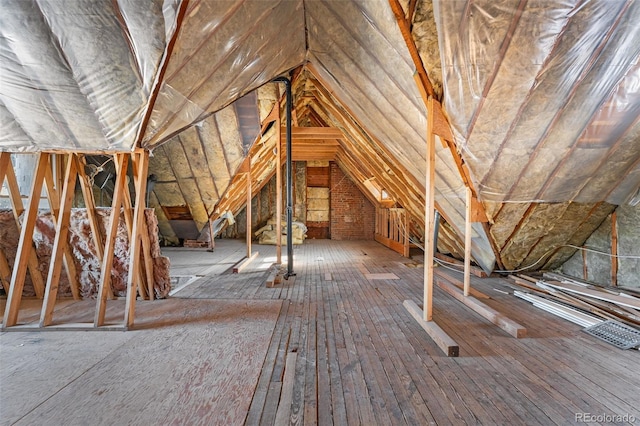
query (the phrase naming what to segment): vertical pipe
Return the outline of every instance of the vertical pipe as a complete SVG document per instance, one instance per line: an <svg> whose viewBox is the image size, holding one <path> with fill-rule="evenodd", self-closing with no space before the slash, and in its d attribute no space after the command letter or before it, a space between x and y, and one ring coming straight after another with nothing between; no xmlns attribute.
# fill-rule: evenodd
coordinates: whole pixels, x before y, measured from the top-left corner
<svg viewBox="0 0 640 426"><path fill-rule="evenodd" d="M286 90L286 209L287 231L287 272L284 279L288 279L289 276L294 276L293 267L292 213L293 208L292 191L292 137L291 133L292 129L292 96L291 81L284 77L278 77L272 81L279 82L284 82Z"/></svg>

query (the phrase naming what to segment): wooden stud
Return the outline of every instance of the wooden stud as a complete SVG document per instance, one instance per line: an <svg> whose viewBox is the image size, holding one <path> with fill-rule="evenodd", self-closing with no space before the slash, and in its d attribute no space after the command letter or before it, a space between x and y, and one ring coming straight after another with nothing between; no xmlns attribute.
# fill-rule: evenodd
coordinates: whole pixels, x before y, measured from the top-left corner
<svg viewBox="0 0 640 426"><path fill-rule="evenodd" d="M0 188L2 187L7 171L8 168L11 163L11 153L7 152L0 152Z"/></svg>
<svg viewBox="0 0 640 426"><path fill-rule="evenodd" d="M617 214L614 210L611 215L611 273L611 286L617 286L618 264L618 243L617 220Z"/></svg>
<svg viewBox="0 0 640 426"><path fill-rule="evenodd" d="M45 173L49 163L49 154L42 152L38 154L38 159L29 199L29 205L26 211L21 232L9 291L4 315L3 328L14 326L17 322L21 299L28 265L30 257L33 252L33 233L38 212L38 207Z"/></svg>
<svg viewBox="0 0 640 426"><path fill-rule="evenodd" d="M12 273L6 257L4 251L0 250L0 281L4 289L6 294L8 295L11 281L11 275Z"/></svg>
<svg viewBox="0 0 640 426"><path fill-rule="evenodd" d="M114 161L116 168L116 178L109 222L107 229L105 249L101 269L100 283L96 299L96 309L94 319L94 327L98 327L103 325L106 311L107 289L110 286L116 236L120 217L120 210L122 205L124 193L126 189L126 181L128 161L128 154L114 154Z"/></svg>
<svg viewBox="0 0 640 426"><path fill-rule="evenodd" d="M67 175L65 171L58 170L63 164L63 156L57 153L53 159L55 158L56 173L58 178L54 180L53 171L53 167L48 167L45 176L45 186L50 207L53 224L57 230L60 214L62 195L59 191L59 187L64 190ZM69 282L73 297L76 301L81 299L79 281L78 283L74 259L71 251L71 247L67 244L62 245L63 255L63 263ZM75 162L75 154L69 154L69 158L68 162ZM77 173L77 167L74 165L74 175L73 179L75 184ZM75 188L71 195L73 203L73 197L75 194ZM50 265L52 264L54 254L52 251L52 258ZM58 283L56 281L56 292Z"/></svg>
<svg viewBox="0 0 640 426"><path fill-rule="evenodd" d="M252 210L251 206L252 198L252 181L251 174L250 170L246 174L246 213L246 238L247 252L246 254L247 258L251 258L252 230Z"/></svg>
<svg viewBox="0 0 640 426"><path fill-rule="evenodd" d="M86 162L85 155L76 155L78 177L80 184L84 200L87 217L91 231L91 235L93 240L97 258L100 263L102 263L104 256L104 248L101 228L99 224L93 188L89 178L86 174L85 168ZM111 287L107 286L107 295L109 299L113 299L114 297Z"/></svg>
<svg viewBox="0 0 640 426"><path fill-rule="evenodd" d="M69 255L68 246L68 238L71 209L75 192L75 188L77 173L77 163L74 154L70 154L67 163L63 184L59 208L56 221L56 232L52 248L52 252L40 319L40 328L49 325L52 321L54 307L57 297L59 281L63 260L65 256ZM76 287L74 293L74 298L79 299L79 290L76 283Z"/></svg>
<svg viewBox="0 0 640 426"><path fill-rule="evenodd" d="M466 194L465 237L464 274L464 296L469 296L470 284L471 255L471 244L472 240L471 236L472 228L471 224L472 206L472 196L471 189L467 187L465 192Z"/></svg>
<svg viewBox="0 0 640 426"><path fill-rule="evenodd" d="M146 179L148 172L149 154L147 150L138 152L137 157L135 187L135 205L132 236L130 240L129 255L129 266L127 288L125 318L125 327L129 328L133 326L135 317L135 306L137 293L135 276L140 270L140 259L142 238L141 237L142 232L146 232L145 219L144 214L145 210L146 190Z"/></svg>
<svg viewBox="0 0 640 426"><path fill-rule="evenodd" d="M277 126L276 133L276 264L282 264L282 205L283 201L282 186L282 129L280 125L281 119L279 104L274 110L277 111L276 116L276 122Z"/></svg>
<svg viewBox="0 0 640 426"><path fill-rule="evenodd" d="M432 241L435 227L435 138L433 131L433 97L429 97L427 113L428 114L427 137L426 171L425 194L425 221L426 225L425 232L424 283L424 321L431 321L433 312L432 302L433 292L433 271L434 245Z"/></svg>
<svg viewBox="0 0 640 426"><path fill-rule="evenodd" d="M5 177L10 198L15 221L18 232L21 232L22 226L23 226L20 220L20 217L24 211L24 207L14 169L10 161L5 171ZM28 265L28 269L34 288L37 298L43 298L44 294L44 280L39 268L39 261L34 247L30 251L27 259ZM31 242L32 247L35 246Z"/></svg>
<svg viewBox="0 0 640 426"><path fill-rule="evenodd" d="M133 230L133 208L128 184L126 185L123 197L123 210L129 243L131 242ZM143 299L147 298L146 292L145 277L140 270L135 276L136 285L140 292ZM131 168L135 169L135 160L132 155L131 162ZM135 177L135 170L131 172Z"/></svg>

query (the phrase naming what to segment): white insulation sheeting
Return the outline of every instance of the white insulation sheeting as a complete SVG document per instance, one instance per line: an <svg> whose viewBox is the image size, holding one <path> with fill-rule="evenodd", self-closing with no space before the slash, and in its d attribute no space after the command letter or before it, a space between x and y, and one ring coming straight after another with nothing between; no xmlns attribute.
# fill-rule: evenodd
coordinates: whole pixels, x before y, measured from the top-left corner
<svg viewBox="0 0 640 426"><path fill-rule="evenodd" d="M305 37L303 0L285 1L237 1L211 1L194 2L189 4L148 124L142 146L150 147L160 144L181 130L230 104L237 99L268 82L275 77L303 63L305 58Z"/></svg>
<svg viewBox="0 0 640 426"><path fill-rule="evenodd" d="M173 33L178 0L152 0L144 3L131 0L60 0L56 1L2 0L0 6L0 151L38 151L59 149L79 151L128 151L132 149L167 40Z"/></svg>
<svg viewBox="0 0 640 426"><path fill-rule="evenodd" d="M421 182L425 182L426 158L426 110L413 76L415 68L390 7L382 7L376 2L361 1L357 2L305 2L307 25L309 36L309 59L322 78L331 88L336 97L354 114L366 130L388 149L413 176ZM465 219L465 187L449 150L436 141L436 200L459 233L463 234ZM495 258L484 229L478 224L473 229L473 258L487 270L492 270Z"/></svg>
<svg viewBox="0 0 640 426"><path fill-rule="evenodd" d="M571 201L590 203L606 201L615 205L626 202L640 184L640 144L640 25L640 3L618 0L584 2L577 0L496 0L464 1L434 0L435 19L438 31L445 91L444 103L455 133L482 199L501 202L548 202Z"/></svg>

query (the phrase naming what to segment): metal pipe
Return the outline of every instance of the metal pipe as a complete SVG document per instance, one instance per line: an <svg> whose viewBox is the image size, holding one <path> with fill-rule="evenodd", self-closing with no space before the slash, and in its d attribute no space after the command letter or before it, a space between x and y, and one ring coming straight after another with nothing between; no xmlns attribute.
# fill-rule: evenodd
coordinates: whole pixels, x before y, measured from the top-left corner
<svg viewBox="0 0 640 426"><path fill-rule="evenodd" d="M283 278L288 279L289 276L297 275L293 272L293 247L292 216L293 212L292 179L292 134L292 96L291 81L285 77L279 77L273 80L275 82L284 82L286 91L286 210L287 232L287 271Z"/></svg>
<svg viewBox="0 0 640 426"><path fill-rule="evenodd" d="M433 243L433 252L437 254L437 244L439 231L440 223L440 214L436 209L435 214L434 222Z"/></svg>

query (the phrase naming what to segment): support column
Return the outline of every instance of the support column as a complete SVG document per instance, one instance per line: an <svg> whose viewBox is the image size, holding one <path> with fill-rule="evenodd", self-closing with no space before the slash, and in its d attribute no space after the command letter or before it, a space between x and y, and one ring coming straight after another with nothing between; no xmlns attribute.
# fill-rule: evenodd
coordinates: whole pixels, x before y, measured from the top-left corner
<svg viewBox="0 0 640 426"><path fill-rule="evenodd" d="M282 262L282 204L283 200L282 195L282 144L280 104L279 101L275 107L277 112L276 115L276 264L280 265Z"/></svg>
<svg viewBox="0 0 640 426"><path fill-rule="evenodd" d="M465 227L465 247L464 270L464 281L463 285L464 291L464 296L469 296L470 287L471 251L471 241L472 243L471 234L472 230L471 223L472 199L472 194L471 190L468 186L466 189L466 204Z"/></svg>
<svg viewBox="0 0 640 426"><path fill-rule="evenodd" d="M249 163L249 170L246 174L246 182L247 202L245 211L246 213L246 238L247 252L246 254L247 258L250 258L252 254L252 210L251 206L252 200L252 188L251 171L250 160Z"/></svg>
<svg viewBox="0 0 640 426"><path fill-rule="evenodd" d="M426 225L425 234L424 278L424 302L423 317L424 321L431 321L433 312L432 304L433 294L433 269L434 247L427 239L433 238L435 226L435 187L434 183L435 177L435 136L433 132L434 119L433 108L433 99L430 95L428 99L427 112L428 116L427 139L425 197L425 221Z"/></svg>
<svg viewBox="0 0 640 426"><path fill-rule="evenodd" d="M617 256L618 252L617 248L618 248L617 218L616 210L611 215L611 255L611 286L617 286L618 262L618 258Z"/></svg>

